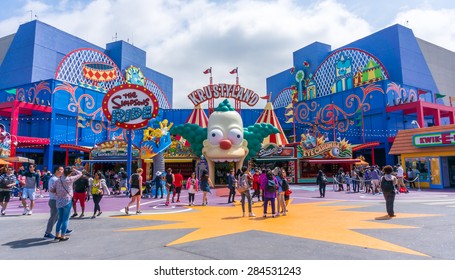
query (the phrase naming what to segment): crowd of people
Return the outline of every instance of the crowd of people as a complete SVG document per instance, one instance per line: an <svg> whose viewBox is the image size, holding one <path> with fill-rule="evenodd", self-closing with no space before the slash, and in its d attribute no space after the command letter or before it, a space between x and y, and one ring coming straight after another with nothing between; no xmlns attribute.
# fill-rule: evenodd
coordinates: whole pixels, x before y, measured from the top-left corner
<svg viewBox="0 0 455 280"><path fill-rule="evenodd" d="M379 166L375 165L374 166L358 167L354 168L350 171L345 171L341 167L332 179L333 184L336 186L335 191L343 191L356 193L361 192L374 195L382 194L380 182L385 173ZM417 188L415 183L418 178L420 173L417 169L409 167L405 172L402 166L398 164L398 165L392 167L392 173L397 179L397 190L402 193L407 193L409 188ZM327 177L322 170L320 170L316 179L316 183L320 188L320 198L325 197L325 189L330 180ZM409 186L405 186L407 182Z"/></svg>
<svg viewBox="0 0 455 280"><path fill-rule="evenodd" d="M50 213L44 236L45 239L52 239L58 242L67 240L72 231L68 228L70 218L84 218L86 211L86 202L93 198L94 208L91 220L102 214L101 203L104 195L127 193L131 199L124 209L126 215L130 214L130 206L135 205L137 214L141 214L141 198L146 197L162 198L166 196L165 206L169 206L172 203L180 203L180 196L184 187L188 192L188 206L195 206L195 193L202 192L200 205L204 206L208 205L208 195L214 187L207 170L203 170L198 178L194 172L185 181L179 169L175 174L170 167L164 172L155 172L153 180L143 182L142 176L143 170L139 168L128 178L123 168L117 173L111 170L106 172L96 171L92 176L84 170L60 166L55 169L53 174L46 170L42 171L36 170L36 164L30 164L26 167L21 166L16 172L12 167L7 167L0 170L0 193L1 215L6 215L7 206L12 196L18 196L24 209L23 215L32 215L37 193L42 196L41 191L49 192L49 205ZM241 170L232 170L225 176L229 192L227 204L235 203L236 194L241 196L240 202L242 211L242 216L255 217L252 206L254 202L262 202L262 216L267 219L269 206L271 210L271 217L287 216L289 200L292 191L288 183L285 169L278 167L271 169L263 169L255 168L251 170L244 166ZM387 219L395 216L393 209L394 195L400 192L408 192L405 181L409 183L409 188L415 188L415 181L419 176L418 170L409 168L405 171L401 166L386 166L381 170L378 166L358 167L346 173L341 167L331 181L336 187L335 191L360 192L371 193L372 195L383 194L386 201L387 215L381 218ZM326 194L326 187L330 181L321 169L315 181L319 188L320 198L324 198ZM55 224L55 235L51 233ZM129 179L130 189L126 188ZM77 209L78 203L80 208L80 215Z"/></svg>

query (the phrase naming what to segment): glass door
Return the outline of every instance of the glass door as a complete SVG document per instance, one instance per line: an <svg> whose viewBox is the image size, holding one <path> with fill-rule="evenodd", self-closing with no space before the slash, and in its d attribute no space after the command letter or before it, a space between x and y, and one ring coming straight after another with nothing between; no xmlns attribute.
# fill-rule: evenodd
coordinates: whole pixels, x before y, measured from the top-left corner
<svg viewBox="0 0 455 280"><path fill-rule="evenodd" d="M442 188L441 168L440 159L439 157L429 157L428 160L429 160L430 168L430 174L429 178L430 188Z"/></svg>

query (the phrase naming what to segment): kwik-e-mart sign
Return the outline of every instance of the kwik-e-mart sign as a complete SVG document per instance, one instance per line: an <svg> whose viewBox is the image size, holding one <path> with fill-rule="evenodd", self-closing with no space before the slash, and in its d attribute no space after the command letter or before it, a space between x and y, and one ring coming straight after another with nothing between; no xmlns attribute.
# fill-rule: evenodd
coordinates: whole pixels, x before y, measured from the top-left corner
<svg viewBox="0 0 455 280"><path fill-rule="evenodd" d="M417 147L425 147L440 146L444 146L455 145L455 131L448 131L444 132L438 132L421 134L417 134L413 136L413 145Z"/></svg>

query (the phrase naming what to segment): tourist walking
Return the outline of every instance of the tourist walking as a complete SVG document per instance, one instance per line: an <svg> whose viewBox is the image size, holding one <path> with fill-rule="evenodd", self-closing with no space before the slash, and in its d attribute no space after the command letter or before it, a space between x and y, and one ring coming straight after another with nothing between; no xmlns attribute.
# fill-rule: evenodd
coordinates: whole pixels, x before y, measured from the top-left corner
<svg viewBox="0 0 455 280"><path fill-rule="evenodd" d="M71 218L77 217L78 216L77 209L77 204L78 200L81 207L81 213L79 217L79 218L83 218L84 217L85 209L85 203L90 193L89 179L87 175L85 169L83 172L83 176L82 176L77 180L74 183L73 207L73 214Z"/></svg>
<svg viewBox="0 0 455 280"><path fill-rule="evenodd" d="M170 201L170 196L171 192L174 192L174 187L175 177L173 173L172 175L172 169L170 168L167 169L166 178L166 189L167 193L166 204L164 205L168 206L170 204L169 199Z"/></svg>
<svg viewBox="0 0 455 280"><path fill-rule="evenodd" d="M131 188L130 190L131 200L125 208L125 213L129 215L129 207L135 203L136 203L136 214L141 214L140 207L140 203L142 195L142 176L143 170L142 168L138 168L135 173L130 176L130 184Z"/></svg>
<svg viewBox="0 0 455 280"><path fill-rule="evenodd" d="M271 203L272 213L272 217L275 217L275 201L278 183L277 179L273 176L272 170L268 170L265 174L266 174L261 182L261 188L264 194L263 215L264 218L268 217L267 216L267 211L269 201Z"/></svg>
<svg viewBox="0 0 455 280"><path fill-rule="evenodd" d="M253 186L253 193L252 198L253 200L255 196L256 197L258 198L258 202L261 201L259 181L259 177L261 173L262 172L258 169L256 169L254 170L253 179L253 183L252 188Z"/></svg>
<svg viewBox="0 0 455 280"><path fill-rule="evenodd" d="M65 241L69 239L66 233L69 223L69 219L71 210L73 195L73 186L74 182L82 176L82 172L74 168L66 167L63 172L63 176L59 177L57 181L51 186L50 191L55 194L56 198L56 205L58 213L58 218L56 228L55 241Z"/></svg>
<svg viewBox="0 0 455 280"><path fill-rule="evenodd" d="M394 207L394 201L396 193L395 190L397 186L398 181L396 177L392 175L393 170L392 166L388 165L383 168L383 172L384 174L381 179L381 186L384 198L386 202L386 207L387 215L380 217L374 218L377 220L386 220L390 219L395 216Z"/></svg>
<svg viewBox="0 0 455 280"><path fill-rule="evenodd" d="M247 201L248 205L249 217L255 217L255 215L252 211L252 200L251 196L250 191L252 185L250 181L250 176L248 168L244 165L241 170L241 173L238 177L238 188L241 195L241 203L242 207L243 217L245 217L245 198Z"/></svg>
<svg viewBox="0 0 455 280"><path fill-rule="evenodd" d="M55 239L55 237L52 233L53 228L58 219L58 212L56 204L56 196L54 193L49 191L49 199L48 204L50 211L50 215L48 220L47 225L43 239ZM54 168L54 175L50 178L49 183L49 188L50 190L57 180L63 175L64 170L65 169L61 166ZM69 230L67 228L67 235Z"/></svg>
<svg viewBox="0 0 455 280"><path fill-rule="evenodd" d="M209 176L208 171L204 169L201 173L201 176L199 182L200 189L203 191L202 206L206 206L208 203L207 193L211 193L210 190L211 186L213 189L213 184Z"/></svg>
<svg viewBox="0 0 455 280"><path fill-rule="evenodd" d="M95 172L91 187L90 188L90 192L92 196L94 204L94 209L93 214L91 218L92 219L96 218L96 216L100 216L102 213L100 205L100 203L104 195L105 194L109 195L109 191L107 186L106 181L101 171L96 171L98 172Z"/></svg>
<svg viewBox="0 0 455 280"><path fill-rule="evenodd" d="M192 176L188 178L187 181L186 187L188 191L188 196L189 206L194 206L195 194L199 189L199 181L196 177L196 173L194 172L190 175Z"/></svg>
<svg viewBox="0 0 455 280"><path fill-rule="evenodd" d="M289 186L286 178L286 174L285 170L280 168L278 171L276 178L278 182L278 186L277 207L277 211L276 216L278 216L281 214L285 216L287 215L287 209L285 199L285 193L289 188Z"/></svg>
<svg viewBox="0 0 455 280"><path fill-rule="evenodd" d="M7 167L7 169L6 173L2 174L0 177L0 196L1 210L1 214L2 216L6 215L6 212L7 206L10 200L12 189L16 184L16 176L14 175L13 168L9 167Z"/></svg>
<svg viewBox="0 0 455 280"><path fill-rule="evenodd" d="M227 180L229 192L228 202L226 203L234 203L235 201L236 188L237 182L238 184L236 177L235 179L234 169L231 169L230 172L227 177Z"/></svg>
<svg viewBox="0 0 455 280"><path fill-rule="evenodd" d="M328 180L326 176L321 169L320 171L319 169L318 174L318 175L316 179L316 184L319 186L320 198L324 198L325 197L326 187Z"/></svg>
<svg viewBox="0 0 455 280"><path fill-rule="evenodd" d="M40 176L35 170L36 165L34 164L29 164L28 169L28 171L24 173L26 183L25 184L22 191L22 204L24 208L23 216L24 215L32 215L32 211L34 207L35 203L36 195L36 190L39 189L40 183ZM27 198L31 201L30 202L29 208L27 208L26 200Z"/></svg>
<svg viewBox="0 0 455 280"><path fill-rule="evenodd" d="M173 194L172 201L173 204L174 202L174 198L176 195L177 193L177 198L176 202L180 202L180 195L183 184L183 177L181 173L181 172L180 168L174 175L174 184L175 190Z"/></svg>
<svg viewBox="0 0 455 280"><path fill-rule="evenodd" d="M163 172L157 171L155 175L155 180L154 178L153 183L155 186L155 197L153 198L157 199L158 198L158 194L160 194L162 196L160 197L162 200L163 196L163 182L161 177ZM160 190L160 192L157 191Z"/></svg>

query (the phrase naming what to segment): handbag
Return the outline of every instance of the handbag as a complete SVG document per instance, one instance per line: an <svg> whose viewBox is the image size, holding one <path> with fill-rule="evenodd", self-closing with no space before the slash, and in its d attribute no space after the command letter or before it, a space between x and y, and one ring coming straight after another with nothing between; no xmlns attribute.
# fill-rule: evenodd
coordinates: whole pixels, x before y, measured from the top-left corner
<svg viewBox="0 0 455 280"><path fill-rule="evenodd" d="M288 197L291 193L292 195L292 190L290 189L288 189L285 193Z"/></svg>

